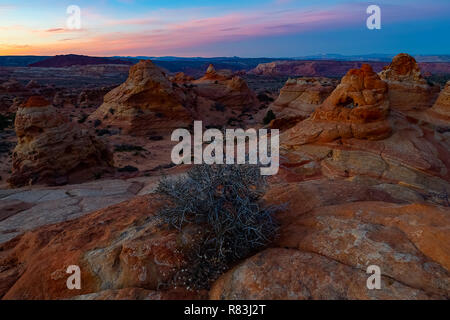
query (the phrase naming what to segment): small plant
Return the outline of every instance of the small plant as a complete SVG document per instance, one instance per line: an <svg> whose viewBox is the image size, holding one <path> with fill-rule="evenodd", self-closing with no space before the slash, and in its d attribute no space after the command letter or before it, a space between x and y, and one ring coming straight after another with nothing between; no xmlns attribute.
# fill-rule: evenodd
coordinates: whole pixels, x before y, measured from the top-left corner
<svg viewBox="0 0 450 320"><path fill-rule="evenodd" d="M142 151L146 151L144 150L146 149L141 146L126 144L122 144L120 145L115 145L114 150L116 152L125 152Z"/></svg>
<svg viewBox="0 0 450 320"><path fill-rule="evenodd" d="M217 102L217 103L214 104L213 108L217 111L224 112L226 107L224 107L226 106L222 104Z"/></svg>
<svg viewBox="0 0 450 320"><path fill-rule="evenodd" d="M101 125L102 121L101 123L101 120L97 119L94 121L94 126L95 128Z"/></svg>
<svg viewBox="0 0 450 320"><path fill-rule="evenodd" d="M98 136L111 135L111 134L110 130L106 129L102 129L98 130L97 128L96 133Z"/></svg>
<svg viewBox="0 0 450 320"><path fill-rule="evenodd" d="M135 172L139 171L139 169L133 166L128 165L124 167L118 169L118 172Z"/></svg>
<svg viewBox="0 0 450 320"><path fill-rule="evenodd" d="M269 103L274 101L274 99L266 94L267 93L262 92L257 95L257 99L261 102L265 103Z"/></svg>
<svg viewBox="0 0 450 320"><path fill-rule="evenodd" d="M12 114L4 115L0 114L0 130L2 130L6 128L11 127L14 125L15 117L15 113L10 113Z"/></svg>
<svg viewBox="0 0 450 320"><path fill-rule="evenodd" d="M266 184L264 177L260 175L259 167L254 165L194 165L184 178L161 180L156 192L161 196L164 204L159 212L159 216L166 225L179 230L189 225L198 228L198 235L189 247L182 248L186 258L186 267L178 272L173 279L174 284L186 287L190 289L205 289L235 262L246 257L270 243L276 235L277 227L273 214L281 207L270 206L264 207L261 202L261 198L264 192Z"/></svg>
<svg viewBox="0 0 450 320"><path fill-rule="evenodd" d="M149 140L154 141L160 141L164 139L164 137L162 136L157 135L153 135L149 137Z"/></svg>
<svg viewBox="0 0 450 320"><path fill-rule="evenodd" d="M272 110L268 110L268 113L267 111L266 115L263 120L263 124L267 125L268 124L273 120L277 118L276 117Z"/></svg>

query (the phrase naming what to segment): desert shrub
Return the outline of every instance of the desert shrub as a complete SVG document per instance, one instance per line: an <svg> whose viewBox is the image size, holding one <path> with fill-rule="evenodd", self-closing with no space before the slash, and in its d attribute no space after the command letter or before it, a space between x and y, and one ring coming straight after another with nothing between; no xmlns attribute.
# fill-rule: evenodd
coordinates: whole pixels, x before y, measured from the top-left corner
<svg viewBox="0 0 450 320"><path fill-rule="evenodd" d="M269 103L274 101L274 99L266 94L267 93L262 92L257 95L257 99L261 102Z"/></svg>
<svg viewBox="0 0 450 320"><path fill-rule="evenodd" d="M142 151L146 151L144 150L146 149L141 146L126 144L123 144L119 145L115 145L114 147L114 151L117 152L125 152Z"/></svg>
<svg viewBox="0 0 450 320"><path fill-rule="evenodd" d="M272 214L280 208L273 206L263 206L261 199L266 185L265 178L260 175L259 166L243 165L203 165L193 166L184 178L172 179L165 178L160 181L157 191L164 203L158 215L168 227L180 230L189 225L198 228L198 236L192 244L182 249L187 261L185 268L177 272L173 280L174 284L192 289L205 289L234 263L248 256L269 243L276 236L277 224Z"/></svg>
<svg viewBox="0 0 450 320"><path fill-rule="evenodd" d="M159 135L153 135L149 137L149 140L154 141L160 141L164 139L164 137Z"/></svg>
<svg viewBox="0 0 450 320"><path fill-rule="evenodd" d="M111 134L110 130L106 129L102 129L98 130L97 128L96 133L98 136L111 135Z"/></svg>
<svg viewBox="0 0 450 320"><path fill-rule="evenodd" d="M14 146L13 143L12 143L5 141L0 141L0 154L6 153L10 153Z"/></svg>
<svg viewBox="0 0 450 320"><path fill-rule="evenodd" d="M6 115L0 114L0 130L2 130L6 128L11 127L14 125L15 117L15 113L11 113Z"/></svg>
<svg viewBox="0 0 450 320"><path fill-rule="evenodd" d="M102 121L101 123L101 120L97 119L94 121L94 126L95 128L101 125Z"/></svg>
<svg viewBox="0 0 450 320"><path fill-rule="evenodd" d="M118 172L135 172L139 171L139 169L133 166L128 165L124 167L118 169Z"/></svg>
<svg viewBox="0 0 450 320"><path fill-rule="evenodd" d="M276 117L272 110L268 110L268 111L265 116L263 120L263 124L267 125L268 124L273 120L277 118Z"/></svg>
<svg viewBox="0 0 450 320"><path fill-rule="evenodd" d="M213 108L217 111L224 112L226 107L224 107L226 106L222 104L218 102L214 104Z"/></svg>

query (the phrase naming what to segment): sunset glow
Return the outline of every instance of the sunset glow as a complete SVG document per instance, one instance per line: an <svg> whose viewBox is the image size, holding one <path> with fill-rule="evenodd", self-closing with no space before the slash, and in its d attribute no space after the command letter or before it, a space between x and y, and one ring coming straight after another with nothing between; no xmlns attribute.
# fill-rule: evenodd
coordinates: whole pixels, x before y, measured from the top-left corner
<svg viewBox="0 0 450 320"><path fill-rule="evenodd" d="M448 15L450 8L448 1L377 1L382 8L383 24L382 30L372 31L365 29L366 9L370 2L360 1L246 1L244 6L240 1L218 1L213 3L206 1L142 1L134 0L106 1L82 1L73 2L29 1L14 2L0 1L0 55L48 55L74 53L103 56L122 55L139 55L158 56L171 55L194 56L298 56L304 54L335 52L346 54L354 54L380 52L396 52L403 44L403 32L408 29L408 35L404 41L405 51L420 53L436 53L448 51L449 45L442 35L450 26ZM66 8L72 4L78 5L81 9L82 29L69 31L66 26ZM338 34L339 44L329 40L329 33ZM271 46L263 45L270 39ZM411 33L415 34L414 40L411 39ZM433 28L433 35L428 33Z"/></svg>

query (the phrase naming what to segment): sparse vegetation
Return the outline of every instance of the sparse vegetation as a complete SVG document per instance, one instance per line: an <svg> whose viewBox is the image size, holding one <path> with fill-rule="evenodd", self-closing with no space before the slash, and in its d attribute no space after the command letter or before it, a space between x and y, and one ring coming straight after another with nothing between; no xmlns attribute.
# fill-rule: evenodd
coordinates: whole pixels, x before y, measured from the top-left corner
<svg viewBox="0 0 450 320"><path fill-rule="evenodd" d="M118 172L135 172L139 171L139 169L133 166L128 165L124 167L118 169Z"/></svg>
<svg viewBox="0 0 450 320"><path fill-rule="evenodd" d="M260 175L259 166L243 165L196 165L190 169L186 177L175 179L166 179L161 180L157 190L165 204L159 211L159 216L165 224L172 228L180 230L186 226L197 227L198 233L191 245L182 249L187 261L186 267L178 272L173 280L174 284L192 289L205 289L235 262L246 257L270 243L276 235L277 224L272 215L281 207L263 206L261 200L266 184L264 177Z"/></svg>
<svg viewBox="0 0 450 320"><path fill-rule="evenodd" d="M266 94L267 93L262 92L258 94L257 97L260 102L269 103L274 101L274 99Z"/></svg>
<svg viewBox="0 0 450 320"><path fill-rule="evenodd" d="M164 137L159 135L153 135L149 137L149 140L154 141L160 141L164 139Z"/></svg>
<svg viewBox="0 0 450 320"><path fill-rule="evenodd" d="M15 118L15 113L11 113L6 115L0 114L0 130L4 130L4 129L9 127L13 127Z"/></svg>
<svg viewBox="0 0 450 320"><path fill-rule="evenodd" d="M268 124L273 120L277 118L276 117L272 110L268 110L268 111L263 119L263 124L267 125Z"/></svg>
<svg viewBox="0 0 450 320"><path fill-rule="evenodd" d="M101 125L102 121L101 123L101 120L97 119L94 121L94 126L95 128Z"/></svg>
<svg viewBox="0 0 450 320"><path fill-rule="evenodd" d="M122 144L120 145L115 145L114 150L116 152L125 152L142 151L146 151L144 150L146 149L141 146L126 144Z"/></svg>
<svg viewBox="0 0 450 320"><path fill-rule="evenodd" d="M0 154L6 153L10 153L14 145L12 143L5 141L0 141Z"/></svg>
<svg viewBox="0 0 450 320"><path fill-rule="evenodd" d="M226 106L222 104L218 102L214 104L213 108L217 111L224 112L226 107L224 107Z"/></svg>
<svg viewBox="0 0 450 320"><path fill-rule="evenodd" d="M96 130L96 133L98 136L111 135L111 134L110 130L106 129L99 129L101 130Z"/></svg>

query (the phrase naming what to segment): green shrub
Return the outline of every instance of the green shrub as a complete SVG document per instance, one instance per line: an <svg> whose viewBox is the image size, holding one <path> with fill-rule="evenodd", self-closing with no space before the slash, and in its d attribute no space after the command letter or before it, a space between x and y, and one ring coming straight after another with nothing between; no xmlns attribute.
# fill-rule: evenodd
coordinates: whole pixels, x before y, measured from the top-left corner
<svg viewBox="0 0 450 320"><path fill-rule="evenodd" d="M170 227L180 230L188 225L197 227L199 234L189 247L182 249L187 260L186 267L177 273L173 280L175 285L184 286L190 289L205 289L234 263L250 255L270 243L276 235L277 225L272 214L281 207L269 206L264 207L261 201L266 185L265 178L260 175L259 166L243 165L194 165L184 178L170 179L165 178L160 181L157 191L164 203L158 214L162 221Z"/></svg>

